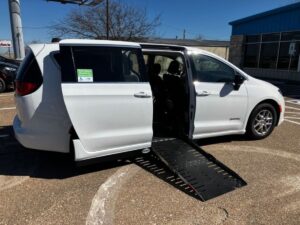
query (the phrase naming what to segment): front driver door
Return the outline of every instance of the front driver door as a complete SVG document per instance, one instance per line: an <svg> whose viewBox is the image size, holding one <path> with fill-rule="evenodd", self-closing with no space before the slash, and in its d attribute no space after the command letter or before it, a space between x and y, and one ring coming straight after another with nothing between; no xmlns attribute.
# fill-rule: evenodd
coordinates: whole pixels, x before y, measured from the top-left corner
<svg viewBox="0 0 300 225"><path fill-rule="evenodd" d="M62 91L64 100L70 119L78 137L74 142L76 160L81 160L98 157L129 151L150 147L152 139L152 116L153 112L151 88L145 77L145 67L140 46L124 46L120 47L110 46L73 46L67 43L61 42L60 44L62 72Z"/></svg>
<svg viewBox="0 0 300 225"><path fill-rule="evenodd" d="M192 66L194 82L196 94L196 108L194 124L194 133L193 137L196 138L206 137L239 132L243 129L243 127L246 115L248 101L246 85L242 84L238 90L234 90L233 85L233 81L236 75L236 71L231 67L218 59L211 56L199 54L192 54L190 58Z"/></svg>

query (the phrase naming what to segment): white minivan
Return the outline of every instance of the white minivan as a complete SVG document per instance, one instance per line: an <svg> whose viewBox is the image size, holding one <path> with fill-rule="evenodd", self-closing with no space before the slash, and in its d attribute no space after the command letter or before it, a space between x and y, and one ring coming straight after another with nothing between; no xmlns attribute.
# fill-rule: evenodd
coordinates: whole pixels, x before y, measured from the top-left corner
<svg viewBox="0 0 300 225"><path fill-rule="evenodd" d="M13 126L17 140L27 148L37 149L67 153L74 149L75 160L79 161L142 149L150 148L154 137L181 137L193 139L245 133L256 140L269 136L274 127L282 123L285 107L283 98L278 88L266 82L253 78L225 60L211 53L195 48L188 47L99 40L72 40L61 40L59 43L30 45L30 50L19 69L16 81L16 100L17 113Z"/></svg>

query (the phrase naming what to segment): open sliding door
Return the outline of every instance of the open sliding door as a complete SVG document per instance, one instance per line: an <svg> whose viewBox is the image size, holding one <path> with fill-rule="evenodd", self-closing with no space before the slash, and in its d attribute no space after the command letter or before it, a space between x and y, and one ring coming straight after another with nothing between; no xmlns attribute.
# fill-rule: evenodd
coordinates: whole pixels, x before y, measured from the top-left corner
<svg viewBox="0 0 300 225"><path fill-rule="evenodd" d="M95 42L81 45L75 44L69 41L60 42L62 81L62 91L65 104L74 129L78 135L78 139L73 140L76 160L82 160L146 148L150 147L153 135L152 128L153 108L151 88L145 77L145 67L140 47L139 45L122 43L124 44L116 46L107 44L95 44Z"/></svg>

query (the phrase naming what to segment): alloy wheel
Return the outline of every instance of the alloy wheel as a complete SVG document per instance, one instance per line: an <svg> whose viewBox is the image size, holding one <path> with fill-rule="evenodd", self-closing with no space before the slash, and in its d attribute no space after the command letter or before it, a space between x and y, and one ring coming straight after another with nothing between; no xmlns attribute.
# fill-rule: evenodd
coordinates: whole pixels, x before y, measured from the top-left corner
<svg viewBox="0 0 300 225"><path fill-rule="evenodd" d="M262 109L257 115L255 118L254 122L253 127L255 131L258 135L263 136L267 134L270 130L273 124L274 119L271 111L267 109Z"/></svg>

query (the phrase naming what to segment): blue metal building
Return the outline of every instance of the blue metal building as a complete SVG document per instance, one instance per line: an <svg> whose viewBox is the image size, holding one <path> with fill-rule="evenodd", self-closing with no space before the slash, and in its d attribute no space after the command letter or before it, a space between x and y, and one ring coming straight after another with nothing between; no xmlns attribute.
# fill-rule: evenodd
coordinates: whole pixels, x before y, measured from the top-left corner
<svg viewBox="0 0 300 225"><path fill-rule="evenodd" d="M232 27L232 32L229 59L232 62L243 69L250 74L258 77L275 79L290 80L295 80L300 81L300 65L299 61L300 49L300 3L296 3L268 11L234 21L229 23Z"/></svg>

